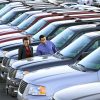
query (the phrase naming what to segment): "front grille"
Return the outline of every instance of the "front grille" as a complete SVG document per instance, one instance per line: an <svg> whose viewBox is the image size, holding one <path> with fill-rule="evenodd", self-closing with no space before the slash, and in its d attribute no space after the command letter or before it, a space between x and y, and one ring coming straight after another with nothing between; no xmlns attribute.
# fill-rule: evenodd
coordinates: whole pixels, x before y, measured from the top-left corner
<svg viewBox="0 0 100 100"><path fill-rule="evenodd" d="M15 78L16 72L17 71L13 68L10 68L9 73L9 78Z"/></svg>
<svg viewBox="0 0 100 100"><path fill-rule="evenodd" d="M53 97L52 100L55 100Z"/></svg>
<svg viewBox="0 0 100 100"><path fill-rule="evenodd" d="M4 57L2 61L3 66L6 66L8 59L7 57Z"/></svg>
<svg viewBox="0 0 100 100"><path fill-rule="evenodd" d="M22 95L23 94L26 87L28 83L26 83L26 82L22 80L19 87L19 91Z"/></svg>

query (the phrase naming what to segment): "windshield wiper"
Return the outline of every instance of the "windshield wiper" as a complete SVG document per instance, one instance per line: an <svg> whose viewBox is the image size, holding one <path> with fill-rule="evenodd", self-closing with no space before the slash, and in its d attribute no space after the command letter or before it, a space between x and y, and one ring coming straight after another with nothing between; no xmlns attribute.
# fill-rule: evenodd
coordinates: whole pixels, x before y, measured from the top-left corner
<svg viewBox="0 0 100 100"><path fill-rule="evenodd" d="M79 63L76 67L81 71L86 72L87 71L85 67L86 66L84 66L80 64Z"/></svg>

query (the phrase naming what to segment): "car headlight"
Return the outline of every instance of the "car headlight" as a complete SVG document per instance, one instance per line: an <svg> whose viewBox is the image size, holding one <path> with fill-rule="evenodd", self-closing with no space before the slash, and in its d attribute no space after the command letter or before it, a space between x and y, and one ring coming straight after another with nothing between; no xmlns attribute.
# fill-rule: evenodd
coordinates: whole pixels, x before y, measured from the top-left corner
<svg viewBox="0 0 100 100"><path fill-rule="evenodd" d="M25 75L29 73L30 72L26 71L17 70L15 77L16 78L22 79L24 76Z"/></svg>
<svg viewBox="0 0 100 100"><path fill-rule="evenodd" d="M37 95L46 95L46 88L43 86L35 85L31 85L33 86L30 86L28 93L28 94L36 96Z"/></svg>

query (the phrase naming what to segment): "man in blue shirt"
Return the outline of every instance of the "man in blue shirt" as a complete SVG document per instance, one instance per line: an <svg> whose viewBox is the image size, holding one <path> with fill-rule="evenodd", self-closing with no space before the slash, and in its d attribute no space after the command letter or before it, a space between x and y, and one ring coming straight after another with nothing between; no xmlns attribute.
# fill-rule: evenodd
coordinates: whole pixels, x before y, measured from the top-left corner
<svg viewBox="0 0 100 100"><path fill-rule="evenodd" d="M57 52L57 50L55 46L51 41L45 39L47 38L43 35L40 35L39 40L40 38L40 43L37 48L36 54L38 55L42 55L53 54L56 52Z"/></svg>

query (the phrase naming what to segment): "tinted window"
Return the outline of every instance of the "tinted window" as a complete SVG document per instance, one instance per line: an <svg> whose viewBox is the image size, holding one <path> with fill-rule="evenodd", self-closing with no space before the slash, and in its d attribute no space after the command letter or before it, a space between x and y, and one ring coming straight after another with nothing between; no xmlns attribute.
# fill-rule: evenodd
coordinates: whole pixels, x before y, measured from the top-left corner
<svg viewBox="0 0 100 100"><path fill-rule="evenodd" d="M31 26L31 24L36 18L33 16L30 17L26 20L24 21L20 24L18 26L19 29L26 29L30 24Z"/></svg>
<svg viewBox="0 0 100 100"><path fill-rule="evenodd" d="M90 54L78 63L79 64L80 64L86 67L86 68L95 69L100 69L100 58L99 60L100 56L100 49L95 50L93 53Z"/></svg>
<svg viewBox="0 0 100 100"><path fill-rule="evenodd" d="M11 11L7 13L2 17L1 18L2 21L7 21L12 18L13 15L14 17L15 13Z"/></svg>
<svg viewBox="0 0 100 100"><path fill-rule="evenodd" d="M85 45L86 46L92 41L86 36L84 35L82 36L73 42L65 48L59 52L66 57L72 58L79 54L79 53L84 47L85 49Z"/></svg>
<svg viewBox="0 0 100 100"><path fill-rule="evenodd" d="M74 32L68 28L68 29L65 30L61 33L52 39L52 42L57 46L55 47L59 48L65 44L74 34Z"/></svg>
<svg viewBox="0 0 100 100"><path fill-rule="evenodd" d="M27 14L23 14L21 15L9 24L12 24L10 25L16 26L20 24L21 22L22 24L22 21L26 19L28 16Z"/></svg>
<svg viewBox="0 0 100 100"><path fill-rule="evenodd" d="M9 5L7 5L1 9L0 12L0 16L2 16L11 9Z"/></svg>
<svg viewBox="0 0 100 100"><path fill-rule="evenodd" d="M2 21L7 22L11 21L15 19L15 17L17 17L22 13L17 14L19 13L11 12L9 12L1 18Z"/></svg>
<svg viewBox="0 0 100 100"><path fill-rule="evenodd" d="M39 36L42 35L48 36L56 27L51 23L52 24L50 24L46 27L33 36L34 41L35 40L39 40Z"/></svg>
<svg viewBox="0 0 100 100"><path fill-rule="evenodd" d="M57 28L54 33L50 36L49 35L49 39L51 39L60 33L67 28L65 27L67 26L63 26L58 28Z"/></svg>
<svg viewBox="0 0 100 100"><path fill-rule="evenodd" d="M43 20L40 20L27 30L26 33L34 35L35 34L47 23L46 21L42 19Z"/></svg>

